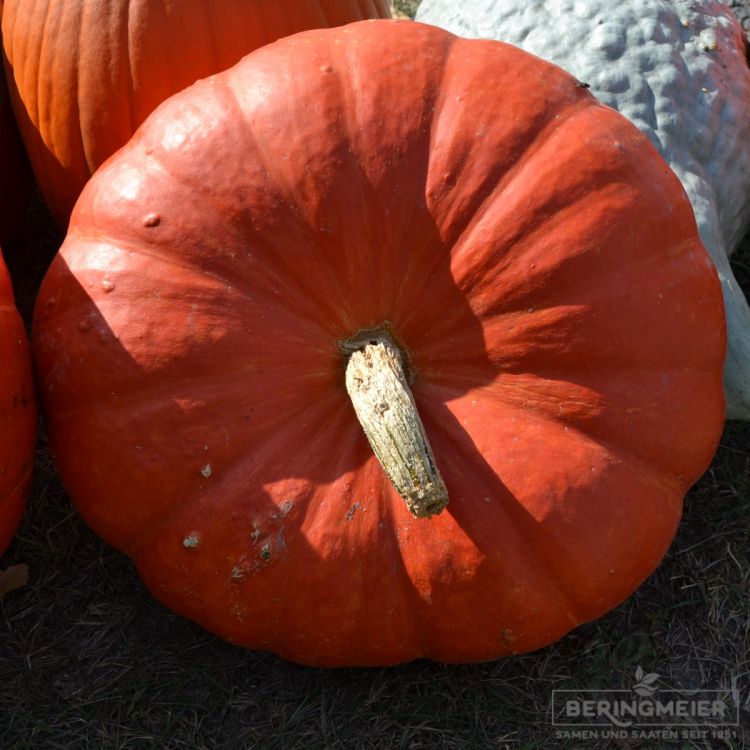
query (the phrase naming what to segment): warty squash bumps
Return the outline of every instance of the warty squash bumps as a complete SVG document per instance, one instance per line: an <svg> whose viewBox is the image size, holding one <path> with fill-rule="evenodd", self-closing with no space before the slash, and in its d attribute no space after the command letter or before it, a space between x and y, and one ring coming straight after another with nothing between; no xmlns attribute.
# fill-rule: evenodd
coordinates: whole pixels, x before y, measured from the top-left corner
<svg viewBox="0 0 750 750"><path fill-rule="evenodd" d="M6 267L0 254L0 554L7 548L21 518L32 473L36 430L36 411L30 354L23 323L15 307L11 284Z"/></svg>
<svg viewBox="0 0 750 750"><path fill-rule="evenodd" d="M16 114L39 185L60 227L66 227L73 206L85 182L101 163L126 142L137 127L159 103L197 80L230 66L250 51L289 34L311 28L340 25L367 18L389 17L388 0L152 0L40 0L5 0L3 20L4 49Z"/></svg>
<svg viewBox="0 0 750 750"><path fill-rule="evenodd" d="M160 107L122 150L91 179L76 206L66 239L43 284L35 312L34 345L50 440L62 479L84 517L107 541L133 557L148 587L162 602L228 640L313 665L386 664L424 657L460 663L538 648L620 603L659 564L679 521L682 496L711 460L723 423L722 365L725 347L721 289L679 182L642 133L561 70L506 44L465 40L414 22L372 21L290 37L253 53L232 69L196 84Z"/></svg>
<svg viewBox="0 0 750 750"><path fill-rule="evenodd" d="M607 0L467 0L457 3L452 0L423 0L416 18L464 36L488 38L509 42L562 66L590 86L597 99L623 113L645 133L680 178L691 200L701 237L716 266L723 288L728 331L728 350L724 374L728 418L750 419L750 308L728 262L747 228L750 217L750 72L747 62L744 33L726 5L716 0L629 0L620 3Z"/></svg>

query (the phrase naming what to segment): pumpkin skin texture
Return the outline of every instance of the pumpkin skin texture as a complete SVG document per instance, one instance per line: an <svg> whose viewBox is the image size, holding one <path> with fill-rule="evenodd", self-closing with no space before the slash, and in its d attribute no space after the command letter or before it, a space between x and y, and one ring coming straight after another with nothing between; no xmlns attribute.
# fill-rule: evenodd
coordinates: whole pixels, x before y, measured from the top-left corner
<svg viewBox="0 0 750 750"><path fill-rule="evenodd" d="M723 313L720 288L680 183L641 133L556 67L501 43L462 40L434 27L403 21L369 21L337 29L301 33L257 51L233 68L199 83L160 106L128 144L91 179L76 207L66 239L43 284L35 310L34 345L50 440L63 481L87 522L111 544L132 556L148 587L163 603L232 642L319 666L392 664L422 657L452 662L476 661L538 648L620 603L657 565L675 532L684 492L709 464L722 428ZM364 329L385 325L404 352L412 375L412 392L451 499L445 511L429 519L415 519L395 493L370 449L347 395L340 342Z"/></svg>
<svg viewBox="0 0 750 750"><path fill-rule="evenodd" d="M33 468L34 447L36 435L36 413L30 352L23 323L15 307L10 279L4 263L0 255L0 373L0 554L6 549L21 519Z"/></svg>
<svg viewBox="0 0 750 750"><path fill-rule="evenodd" d="M6 0L3 16L4 48L14 106L36 178L58 224L64 229L79 193L92 173L131 137L136 128L163 100L198 80L227 68L253 50L282 37L303 30L344 24L364 19L390 16L387 0L100 0L44 0L32 3L21 0Z"/></svg>
<svg viewBox="0 0 750 750"><path fill-rule="evenodd" d="M464 36L490 38L511 43L559 65L589 84L596 98L624 114L647 135L683 183L695 213L702 240L714 262L723 287L728 333L728 350L725 365L725 388L728 418L750 420L750 307L728 261L750 225L750 74L743 31L727 6L717 0L629 0L623 3L600 0L474 0L457 3L450 0L423 0L416 18Z"/></svg>

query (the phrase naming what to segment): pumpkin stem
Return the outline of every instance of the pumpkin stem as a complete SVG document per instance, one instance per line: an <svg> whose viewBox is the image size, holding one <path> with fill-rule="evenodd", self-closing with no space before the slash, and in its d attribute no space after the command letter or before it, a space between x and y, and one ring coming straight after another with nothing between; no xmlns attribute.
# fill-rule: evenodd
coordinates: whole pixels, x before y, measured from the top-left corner
<svg viewBox="0 0 750 750"><path fill-rule="evenodd" d="M341 343L342 350L348 355L346 370L346 387L360 423L376 456L397 492L404 500L410 512L417 518L429 517L442 511L448 502L447 490L438 469L412 394L409 388L403 354L386 330L380 328L363 331Z"/></svg>

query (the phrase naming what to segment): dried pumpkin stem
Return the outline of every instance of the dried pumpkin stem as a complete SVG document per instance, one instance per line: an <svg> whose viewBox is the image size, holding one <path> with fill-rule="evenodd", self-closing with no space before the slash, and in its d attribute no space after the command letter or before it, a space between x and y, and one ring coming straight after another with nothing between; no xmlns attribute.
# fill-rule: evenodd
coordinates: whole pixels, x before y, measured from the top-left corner
<svg viewBox="0 0 750 750"><path fill-rule="evenodd" d="M349 356L346 371L346 387L361 425L375 454L399 495L403 498L410 512L417 517L428 517L441 512L448 502L447 490L439 472L412 394L408 384L402 353L386 330L365 331L342 343L342 348Z"/></svg>

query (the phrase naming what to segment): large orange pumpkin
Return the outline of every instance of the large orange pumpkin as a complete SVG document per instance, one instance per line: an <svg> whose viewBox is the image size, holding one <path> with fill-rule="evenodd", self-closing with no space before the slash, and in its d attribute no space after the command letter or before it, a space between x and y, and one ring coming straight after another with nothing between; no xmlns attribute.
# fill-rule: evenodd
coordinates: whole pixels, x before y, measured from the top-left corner
<svg viewBox="0 0 750 750"><path fill-rule="evenodd" d="M232 66L249 52L279 38L306 29L340 25L363 19L390 16L387 0L145 0L40 0L6 0L2 21L5 53L15 110L37 180L58 223L64 228L82 187L101 163L128 141L136 128L162 101L197 80Z"/></svg>
<svg viewBox="0 0 750 750"><path fill-rule="evenodd" d="M462 40L436 28L408 22L374 21L294 36L258 51L232 69L189 88L160 107L125 148L93 177L77 204L65 243L45 279L36 308L34 344L50 439L63 481L86 520L109 542L132 557L149 588L162 602L229 640L314 665L385 664L423 657L449 661L480 660L540 647L618 604L657 566L675 532L684 493L709 464L722 428L723 307L717 275L698 238L692 211L679 182L638 129L598 102L564 71L502 43ZM348 394L371 386L380 396L354 404L394 481L414 484L398 495L369 445ZM400 430L413 416L409 386L431 448L408 443L399 466Z"/></svg>
<svg viewBox="0 0 750 750"><path fill-rule="evenodd" d="M20 521L32 472L34 446L36 434L36 409L33 388L31 359L23 323L15 307L10 279L0 254L0 363L0 460L0 553L6 549Z"/></svg>

